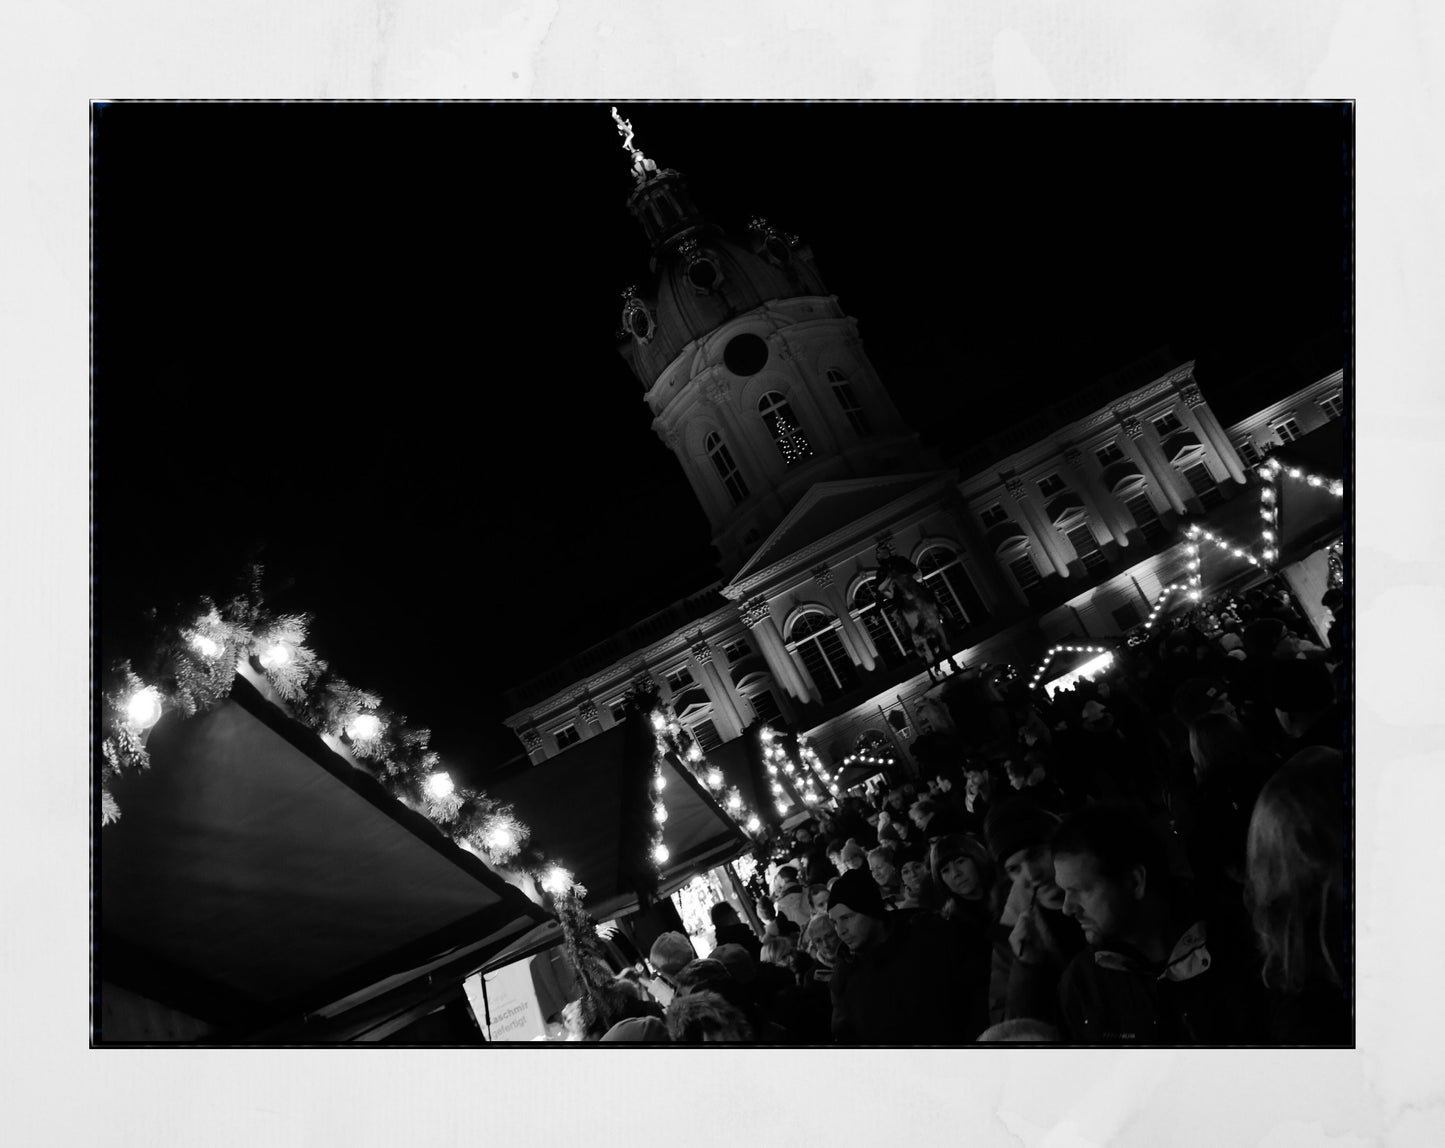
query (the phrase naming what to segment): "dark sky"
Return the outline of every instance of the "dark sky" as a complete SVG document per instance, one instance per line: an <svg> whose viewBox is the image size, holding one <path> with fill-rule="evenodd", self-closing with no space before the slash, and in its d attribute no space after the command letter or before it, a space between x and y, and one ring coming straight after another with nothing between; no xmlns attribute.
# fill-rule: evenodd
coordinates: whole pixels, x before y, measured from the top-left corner
<svg viewBox="0 0 1445 1148"><path fill-rule="evenodd" d="M227 589L249 557L265 562L277 609L315 611L314 648L344 676L429 728L458 775L472 778L521 747L499 726L501 690L712 579L706 524L675 461L651 432L640 386L614 350L623 287L646 279L646 248L624 205L632 177L606 104L110 105L94 115L94 459L102 657L123 656L145 633L141 610ZM726 228L759 214L805 238L904 414L947 452L1164 344L1189 359L1216 406L1253 409L1251 372L1308 345L1344 346L1350 118L1343 108L1306 105L630 105L623 106L647 155L686 174L697 203Z"/></svg>

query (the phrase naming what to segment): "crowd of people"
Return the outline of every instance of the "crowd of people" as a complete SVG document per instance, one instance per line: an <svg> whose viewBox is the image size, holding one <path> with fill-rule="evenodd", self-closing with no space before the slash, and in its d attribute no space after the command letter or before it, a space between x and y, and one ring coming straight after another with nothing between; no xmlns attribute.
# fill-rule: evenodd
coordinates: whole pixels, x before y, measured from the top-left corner
<svg viewBox="0 0 1445 1148"><path fill-rule="evenodd" d="M762 934L726 903L713 907L715 947L704 957L683 933L664 933L648 954L655 977L634 977L635 1014L590 1037L607 1041L914 1044L1022 1041L1086 1044L1239 1045L1353 1043L1347 844L1352 815L1342 683L1348 665L1339 624L1322 646L1278 582L1210 602L1117 655L1103 674L1048 696L1007 671L985 667L956 675L947 695L957 734L933 741L924 776L851 795L794 829L781 847L768 893L753 906ZM1324 604L1339 611L1338 590Z"/></svg>

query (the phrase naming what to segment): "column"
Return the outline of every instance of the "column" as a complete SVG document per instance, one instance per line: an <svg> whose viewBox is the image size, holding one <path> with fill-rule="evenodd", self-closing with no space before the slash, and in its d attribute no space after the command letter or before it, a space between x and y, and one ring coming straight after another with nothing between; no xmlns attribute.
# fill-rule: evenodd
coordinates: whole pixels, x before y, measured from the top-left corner
<svg viewBox="0 0 1445 1148"><path fill-rule="evenodd" d="M579 704L578 713L579 725L586 730L588 736L602 733L598 708L594 700L590 698L583 698Z"/></svg>
<svg viewBox="0 0 1445 1148"><path fill-rule="evenodd" d="M1103 487L1077 447L1070 446L1065 451L1066 462L1077 476L1080 490L1091 514L1103 527L1107 536L1121 547L1129 546L1127 532L1134 523L1126 521L1124 509Z"/></svg>
<svg viewBox="0 0 1445 1148"><path fill-rule="evenodd" d="M1246 476L1241 461L1223 428L1207 403L1197 384L1190 383L1179 390L1189 413L1194 419L1205 440L1210 443L1221 460L1231 478L1238 484L1245 484Z"/></svg>
<svg viewBox="0 0 1445 1148"><path fill-rule="evenodd" d="M717 668L713 663L713 653L705 640L699 639L689 648L696 668L696 677L712 701L715 724L724 741L729 740L742 734L744 725L735 695L721 681Z"/></svg>
<svg viewBox="0 0 1445 1148"><path fill-rule="evenodd" d="M1005 485L1009 493L1019 505L1020 515L1042 547L1059 576L1066 579L1070 576L1067 557L1064 552L1060 538L1052 523L1047 521L1037 506L1033 504L1024 480L1015 477L1006 479ZM1040 571L1047 576L1048 572Z"/></svg>
<svg viewBox="0 0 1445 1148"><path fill-rule="evenodd" d="M1145 429L1139 419L1131 416L1120 420L1126 435L1129 447L1142 471L1164 495L1168 503L1176 515L1184 515L1186 511L1183 498L1171 480L1175 476L1172 468L1162 460L1162 453L1155 443L1145 441Z"/></svg>
<svg viewBox="0 0 1445 1148"><path fill-rule="evenodd" d="M760 594L740 607L742 619L754 635L759 647L779 686L801 702L814 701L814 695L792 655L786 648L772 615L766 597Z"/></svg>
<svg viewBox="0 0 1445 1148"><path fill-rule="evenodd" d="M815 583L823 592L825 598L839 619L839 632L849 655L855 664L867 671L872 671L875 665L870 643L855 619L850 614L841 592L835 584L834 571L825 563L821 563L810 570Z"/></svg>

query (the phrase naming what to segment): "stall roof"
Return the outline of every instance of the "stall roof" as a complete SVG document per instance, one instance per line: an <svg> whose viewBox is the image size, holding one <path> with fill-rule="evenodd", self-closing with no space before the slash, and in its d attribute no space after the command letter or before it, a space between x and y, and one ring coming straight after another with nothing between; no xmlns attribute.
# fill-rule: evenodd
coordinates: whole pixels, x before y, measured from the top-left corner
<svg viewBox="0 0 1445 1148"><path fill-rule="evenodd" d="M373 778L327 747L316 734L287 716L240 675L229 698L205 714L184 721L170 714L150 731L150 768L115 780L114 792L124 815L96 838L100 925L96 978L205 1023L208 1029L238 1042L259 1031L289 1032L306 1017L338 1016L351 1006L377 1000L443 968L458 982L502 953L548 933L549 916L475 857L450 842L426 818L394 800Z"/></svg>
<svg viewBox="0 0 1445 1148"><path fill-rule="evenodd" d="M495 798L513 804L518 817L531 829L533 843L565 865L588 891L586 906L598 921L633 911L637 898L621 882L623 788L629 742L626 724L601 732L540 763L523 768L489 783L486 791ZM668 815L662 835L670 857L662 872L661 890L665 893L689 880L693 875L738 856L750 846L749 839L706 793L686 768L668 758L663 765L664 794Z"/></svg>

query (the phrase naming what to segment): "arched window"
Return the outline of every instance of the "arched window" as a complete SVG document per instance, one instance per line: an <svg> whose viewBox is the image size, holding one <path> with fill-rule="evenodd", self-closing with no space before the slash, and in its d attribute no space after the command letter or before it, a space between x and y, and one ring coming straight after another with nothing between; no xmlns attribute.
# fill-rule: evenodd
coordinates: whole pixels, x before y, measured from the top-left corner
<svg viewBox="0 0 1445 1148"><path fill-rule="evenodd" d="M857 685L858 681L855 668L844 647L838 632L839 623L836 618L818 609L802 614L790 625L788 648L798 653L817 687L824 701L831 700Z"/></svg>
<svg viewBox="0 0 1445 1148"><path fill-rule="evenodd" d="M946 545L935 545L927 548L919 557L917 564L924 583L932 590L941 608L959 631L987 617L987 611L956 551Z"/></svg>
<svg viewBox="0 0 1445 1148"><path fill-rule="evenodd" d="M787 466L797 465L813 455L813 451L784 396L777 392L768 392L760 401L758 409Z"/></svg>
<svg viewBox="0 0 1445 1148"><path fill-rule="evenodd" d="M852 593L852 609L866 630L884 663L891 667L901 667L907 659L907 650L912 647L904 645L904 636L899 632L897 620L889 616L876 599L876 574L859 583Z"/></svg>
<svg viewBox="0 0 1445 1148"><path fill-rule="evenodd" d="M716 470L734 505L740 505L748 496L748 489L729 451L717 432L708 434L703 446L711 459Z"/></svg>
<svg viewBox="0 0 1445 1148"><path fill-rule="evenodd" d="M860 436L868 434L871 428L866 415L862 408L850 383L842 372L831 367L826 373L827 379L832 386L834 396L848 419L853 430Z"/></svg>

